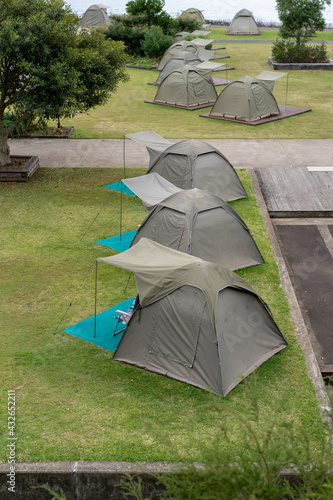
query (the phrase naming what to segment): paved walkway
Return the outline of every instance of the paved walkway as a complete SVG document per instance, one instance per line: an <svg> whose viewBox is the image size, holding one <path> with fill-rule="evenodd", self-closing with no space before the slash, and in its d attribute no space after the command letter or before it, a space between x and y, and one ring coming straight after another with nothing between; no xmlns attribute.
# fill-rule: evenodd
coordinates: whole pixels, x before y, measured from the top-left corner
<svg viewBox="0 0 333 500"><path fill-rule="evenodd" d="M9 141L12 155L39 155L40 167L67 168L71 167L122 168L124 164L124 149L125 151L125 168L138 167L147 167L149 156L144 146L140 146L132 140L114 139L13 139ZM261 140L253 139L244 140L240 139L204 139L204 141L212 145L222 152L235 168L280 167L333 166L333 139L314 139L310 140L304 139L265 139Z"/></svg>

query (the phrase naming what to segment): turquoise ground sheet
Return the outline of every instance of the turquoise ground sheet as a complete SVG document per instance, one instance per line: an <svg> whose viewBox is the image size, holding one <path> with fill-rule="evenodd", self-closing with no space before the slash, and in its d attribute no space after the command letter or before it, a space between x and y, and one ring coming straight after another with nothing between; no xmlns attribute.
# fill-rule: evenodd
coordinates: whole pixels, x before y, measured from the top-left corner
<svg viewBox="0 0 333 500"><path fill-rule="evenodd" d="M115 351L122 337L123 333L113 336L114 331L117 321L115 317L117 309L126 312L134 302L135 298L131 298L118 304L112 308L102 312L96 315L96 336L94 339L94 325L95 317L94 315L79 322L63 330L65 332L108 350ZM119 323L117 331L121 330L126 325Z"/></svg>
<svg viewBox="0 0 333 500"><path fill-rule="evenodd" d="M134 237L135 236L137 231L133 229L133 231L126 232L112 237L100 240L98 240L95 242L108 247L111 248L120 252L127 250L130 246Z"/></svg>
<svg viewBox="0 0 333 500"><path fill-rule="evenodd" d="M122 186L122 192L129 195L134 195L135 197L135 193L132 192L126 185L121 182L118 182L110 184L104 186L109 189L121 192L121 184Z"/></svg>

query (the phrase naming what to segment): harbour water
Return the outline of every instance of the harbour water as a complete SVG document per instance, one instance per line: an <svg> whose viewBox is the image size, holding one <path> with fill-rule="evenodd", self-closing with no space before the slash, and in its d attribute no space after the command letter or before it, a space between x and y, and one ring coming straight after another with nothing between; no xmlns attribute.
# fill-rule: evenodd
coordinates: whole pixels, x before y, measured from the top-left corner
<svg viewBox="0 0 333 500"><path fill-rule="evenodd" d="M188 8L193 7L197 8L202 11L206 20L215 21L223 21L230 22L234 15L241 9L246 8L252 12L256 21L264 24L279 23L275 0L210 0L206 2L191 0L165 0L164 10L174 17L180 14ZM108 6L108 13L117 14L122 14L126 12L126 6L127 0L104 0L106 6ZM67 2L78 15L82 15L88 7L95 2L92 0L66 0ZM327 27L333 27L333 5L325 7L324 16Z"/></svg>

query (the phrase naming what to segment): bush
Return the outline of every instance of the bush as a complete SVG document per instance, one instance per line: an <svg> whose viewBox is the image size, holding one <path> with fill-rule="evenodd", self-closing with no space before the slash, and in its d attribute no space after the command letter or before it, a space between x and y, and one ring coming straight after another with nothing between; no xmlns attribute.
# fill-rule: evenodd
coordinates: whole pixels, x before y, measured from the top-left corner
<svg viewBox="0 0 333 500"><path fill-rule="evenodd" d="M163 55L166 50L172 45L173 41L172 37L164 34L162 28L158 26L153 26L145 35L144 39L141 43L142 49L147 56L153 57L157 58Z"/></svg>
<svg viewBox="0 0 333 500"><path fill-rule="evenodd" d="M16 126L10 134L11 139L12 138L17 138L21 136L27 129L31 123L31 119L27 119L17 124ZM4 127L7 128L17 119L17 115L14 113L9 112L5 112L3 122L4 120Z"/></svg>
<svg viewBox="0 0 333 500"><path fill-rule="evenodd" d="M180 32L185 31L192 32L201 28L202 24L201 22L190 16L181 16L176 19L177 25L177 31Z"/></svg>
<svg viewBox="0 0 333 500"><path fill-rule="evenodd" d="M141 24L144 20L144 16L118 16L114 15L108 27L104 33L106 38L110 38L116 41L124 41L126 51L129 55L138 56L143 56L144 54L141 45L148 30L148 25Z"/></svg>
<svg viewBox="0 0 333 500"><path fill-rule="evenodd" d="M274 44L272 50L272 55L278 63L300 63L304 62L307 63L311 63L328 62L328 55L326 45L325 43L319 44L316 46L312 46L304 43L298 44L289 41L277 40Z"/></svg>

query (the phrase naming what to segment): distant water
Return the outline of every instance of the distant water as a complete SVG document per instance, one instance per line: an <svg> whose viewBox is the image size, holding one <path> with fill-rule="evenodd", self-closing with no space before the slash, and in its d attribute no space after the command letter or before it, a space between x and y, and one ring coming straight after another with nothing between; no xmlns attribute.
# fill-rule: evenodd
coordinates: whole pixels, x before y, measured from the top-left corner
<svg viewBox="0 0 333 500"><path fill-rule="evenodd" d="M275 0L210 0L205 3L193 0L165 0L165 5L164 10L174 17L178 15L187 8L194 7L202 11L206 20L226 21L230 22L234 15L241 9L246 8L252 12L256 20L265 23L279 23ZM88 7L94 3L94 0L66 0L67 2L78 15L82 15ZM125 13L127 0L114 1L102 0L109 8L109 13L117 14L121 14ZM333 27L333 6L326 6L324 13L324 17L327 25ZM99 0L95 3L101 2Z"/></svg>

